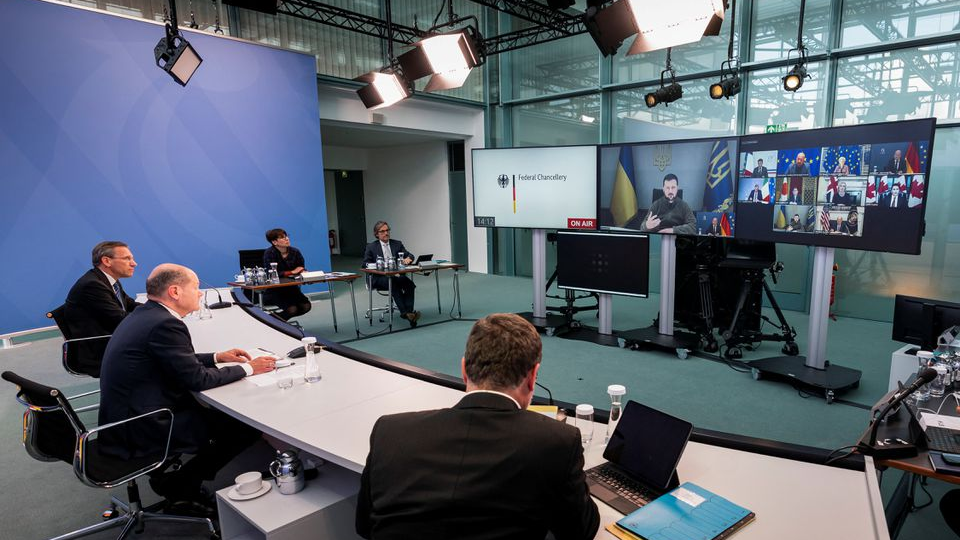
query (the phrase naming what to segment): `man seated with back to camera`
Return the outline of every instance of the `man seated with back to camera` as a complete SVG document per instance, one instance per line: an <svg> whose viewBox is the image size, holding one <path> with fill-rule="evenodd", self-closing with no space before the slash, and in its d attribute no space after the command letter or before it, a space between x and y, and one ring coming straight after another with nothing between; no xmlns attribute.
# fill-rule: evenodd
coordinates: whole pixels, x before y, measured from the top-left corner
<svg viewBox="0 0 960 540"><path fill-rule="evenodd" d="M662 188L663 196L652 203L651 207L639 224L640 231L680 234L696 234L696 218L694 213L686 202L679 198L679 180L675 174L669 173L664 176ZM635 228L637 218L632 222L627 224L627 228Z"/></svg>
<svg viewBox="0 0 960 540"><path fill-rule="evenodd" d="M148 301L123 320L110 339L104 357L100 382L99 426L120 421L164 408L170 409L174 416L169 446L171 455L182 453L195 455L176 471L163 474L161 469L151 474L150 487L169 502L168 510L176 514L209 516L215 513L209 497L201 492L202 480L212 480L224 465L259 438L259 432L223 413L200 404L192 393L225 385L251 375L273 371L275 363L274 357L264 356L253 359L243 350L233 349L212 354L198 354L194 350L190 333L182 318L199 309L201 295L198 278L192 270L176 264L161 264L152 271L146 283ZM102 432L99 440L102 452L123 459L150 458L156 459L162 456L168 442L169 420L167 416L155 415ZM241 364L218 369L215 363L236 362Z"/></svg>
<svg viewBox="0 0 960 540"><path fill-rule="evenodd" d="M532 398L542 353L541 337L530 323L515 314L492 314L476 322L470 333L460 367L468 393L452 408L382 416L374 425L370 439L370 450L362 476L357 502L356 526L358 535L376 540L405 539L456 539L460 540L543 539L549 530L557 540L580 540L593 538L599 526L599 512L587 489L581 438L577 428L527 410Z"/></svg>
<svg viewBox="0 0 960 540"><path fill-rule="evenodd" d="M271 263L277 263L278 276L291 278L300 275L305 269L305 260L301 253L298 249L291 246L289 237L285 230L280 228L270 229L265 234L266 238L272 245L264 251L263 259L265 268L269 270ZM299 286L286 286L264 291L264 302L278 306L282 311L277 315L284 320L305 314L311 310L312 306L311 302L302 292Z"/></svg>
<svg viewBox="0 0 960 540"><path fill-rule="evenodd" d="M93 267L81 276L71 288L64 303L63 323L75 338L110 336L126 315L140 305L123 290L120 279L132 277L137 264L127 244L119 241L103 241L94 246L91 254ZM107 338L78 343L75 367L78 371L99 378L102 358L107 342Z"/></svg>
<svg viewBox="0 0 960 540"><path fill-rule="evenodd" d="M392 281L392 290L393 300L402 317L408 320L411 327L415 327L422 314L414 309L416 284L404 274L392 277L372 275L368 275L372 289L387 291L390 287L388 279ZM377 221L373 228L374 236L378 239L366 245L363 261L364 266L375 263L380 256L385 262L391 257L398 258L400 253L404 254L402 264L412 264L413 256L399 240L391 239L390 234L391 230L389 224L384 221Z"/></svg>

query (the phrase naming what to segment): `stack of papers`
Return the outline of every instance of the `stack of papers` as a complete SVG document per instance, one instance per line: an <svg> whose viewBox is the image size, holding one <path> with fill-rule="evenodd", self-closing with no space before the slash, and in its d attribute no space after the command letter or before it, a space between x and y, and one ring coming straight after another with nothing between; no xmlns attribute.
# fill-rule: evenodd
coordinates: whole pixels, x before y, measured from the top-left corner
<svg viewBox="0 0 960 540"><path fill-rule="evenodd" d="M305 279L311 279L323 277L325 276L325 272L321 271L305 271L300 274L300 276Z"/></svg>

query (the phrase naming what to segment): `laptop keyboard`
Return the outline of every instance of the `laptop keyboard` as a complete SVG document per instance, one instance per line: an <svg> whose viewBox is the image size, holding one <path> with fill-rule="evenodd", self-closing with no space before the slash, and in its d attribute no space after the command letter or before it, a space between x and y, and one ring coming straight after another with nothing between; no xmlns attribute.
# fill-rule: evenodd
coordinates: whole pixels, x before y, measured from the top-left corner
<svg viewBox="0 0 960 540"><path fill-rule="evenodd" d="M949 453L960 453L960 433L956 430L941 428L932 426L928 426L925 432L929 440L928 448Z"/></svg>
<svg viewBox="0 0 960 540"><path fill-rule="evenodd" d="M613 491L622 497L634 503L638 506L642 506L659 497L656 493L618 471L608 464L605 464L585 471L587 475L598 482L606 485Z"/></svg>

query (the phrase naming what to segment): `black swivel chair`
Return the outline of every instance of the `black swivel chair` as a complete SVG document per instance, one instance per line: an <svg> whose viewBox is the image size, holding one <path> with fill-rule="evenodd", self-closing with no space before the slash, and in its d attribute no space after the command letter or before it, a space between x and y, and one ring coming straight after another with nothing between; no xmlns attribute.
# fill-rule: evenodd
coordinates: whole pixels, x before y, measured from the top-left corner
<svg viewBox="0 0 960 540"><path fill-rule="evenodd" d="M239 269L247 268L264 267L264 249L255 249L253 250L238 250L239 258ZM275 315L281 311L278 306L264 304L264 310ZM241 290L245 297L252 302L255 302L254 293L248 290ZM290 323L299 327L299 324L294 321Z"/></svg>
<svg viewBox="0 0 960 540"><path fill-rule="evenodd" d="M81 482L89 486L108 489L127 484L127 503L111 496L112 517L106 521L57 537L57 540L78 538L116 527L123 527L118 540L125 538L133 531L141 533L146 521L162 521L199 524L208 527L211 538L217 538L216 531L210 519L153 513L154 508L143 508L136 479L162 467L168 462L169 445L173 424L173 413L168 409L161 409L122 421L87 429L66 397L58 389L46 386L24 378L10 371L2 372L2 378L18 386L17 400L27 407L23 420L22 442L28 454L39 461L62 461L72 465L74 472ZM162 456L143 458L121 459L102 453L98 441L101 433L120 425L157 415L169 417L170 429L167 434L167 445Z"/></svg>
<svg viewBox="0 0 960 540"><path fill-rule="evenodd" d="M78 336L74 331L66 315L66 305L61 305L46 314L47 318L52 319L62 334L65 340L62 346L62 363L65 370L73 375L82 376L98 377L99 369L107 343L112 335L90 336Z"/></svg>

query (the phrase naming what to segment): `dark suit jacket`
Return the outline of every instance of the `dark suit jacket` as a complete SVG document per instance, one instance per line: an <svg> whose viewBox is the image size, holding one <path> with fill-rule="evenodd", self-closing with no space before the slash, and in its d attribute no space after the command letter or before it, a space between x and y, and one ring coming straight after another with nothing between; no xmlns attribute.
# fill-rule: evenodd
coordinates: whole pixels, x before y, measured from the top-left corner
<svg viewBox="0 0 960 540"><path fill-rule="evenodd" d="M764 196L762 191L752 190L748 196L747 201L750 202L764 202Z"/></svg>
<svg viewBox="0 0 960 540"><path fill-rule="evenodd" d="M208 439L208 430L198 411L201 406L191 393L216 387L244 378L245 372L239 365L219 369L214 366L213 354L195 354L187 326L158 302L149 301L125 318L117 328L108 344L101 371L99 425L121 420L162 408L170 408L175 416L171 452L190 452ZM132 422L121 429L106 430L101 436L102 448L109 453L123 458L153 455L164 448L169 422L155 417L145 421Z"/></svg>
<svg viewBox="0 0 960 540"><path fill-rule="evenodd" d="M768 175L768 171L767 167L763 166L758 166L753 169L752 173L752 177L761 177L766 178Z"/></svg>
<svg viewBox="0 0 960 540"><path fill-rule="evenodd" d="M878 202L878 207L885 207L889 208L891 204L891 192L887 192L880 195ZM897 200L897 208L908 208L908 196L904 193L899 193Z"/></svg>
<svg viewBox="0 0 960 540"><path fill-rule="evenodd" d="M898 174L902 174L906 172L906 162L902 157L897 164L892 157L888 162L885 169L888 172Z"/></svg>
<svg viewBox="0 0 960 540"><path fill-rule="evenodd" d="M375 263L378 257L383 257L383 251L379 240L375 240L367 245L364 253L363 264ZM405 256L415 259L414 255L406 249L402 242L398 240L392 239L389 242L391 252L394 257L397 257L399 252L404 252Z"/></svg>
<svg viewBox="0 0 960 540"><path fill-rule="evenodd" d="M69 292L64 305L63 319L65 337L70 338L92 337L112 334L123 319L139 305L121 289L122 303L115 294L106 275L98 269L94 268L89 270L78 279ZM79 343L71 352L75 357L71 362L77 370L95 377L99 376L102 358L107 344L107 339Z"/></svg>
<svg viewBox="0 0 960 540"><path fill-rule="evenodd" d="M810 171L809 164L805 162L805 163L799 166L796 162L793 162L788 168L786 172L787 175L809 175Z"/></svg>
<svg viewBox="0 0 960 540"><path fill-rule="evenodd" d="M599 525L599 514L585 484L583 450L577 429L535 413L518 409L508 397L487 393L469 393L454 408L384 416L374 425L357 503L357 533L372 539L459 539L543 539L549 529L558 540L588 539L594 537Z"/></svg>

